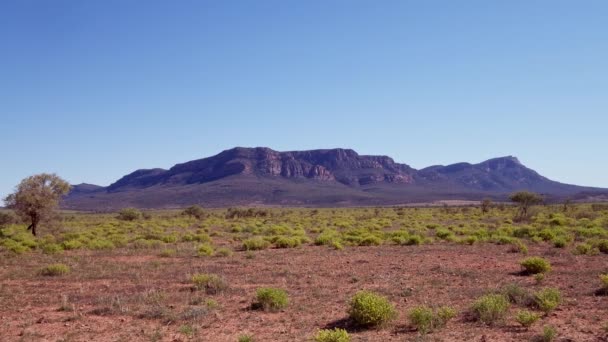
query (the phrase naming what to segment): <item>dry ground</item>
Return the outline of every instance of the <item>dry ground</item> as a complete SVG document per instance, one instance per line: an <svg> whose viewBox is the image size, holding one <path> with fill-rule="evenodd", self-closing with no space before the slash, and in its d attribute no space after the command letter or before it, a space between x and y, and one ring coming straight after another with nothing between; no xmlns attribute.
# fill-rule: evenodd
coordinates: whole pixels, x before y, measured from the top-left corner
<svg viewBox="0 0 608 342"><path fill-rule="evenodd" d="M0 341L236 341L240 335L249 334L257 341L308 341L319 328L339 326L347 328L355 341L531 341L538 335L544 325L553 325L559 333L558 341L608 341L608 297L594 295L599 286L598 274L608 271L608 256L604 254L592 256L576 256L566 250L531 245L529 255L542 255L553 263L553 270L539 286L533 278L518 275L521 254L509 252L509 246L436 244L417 246L350 247L340 251L311 245L293 249L270 249L253 253L237 252L232 257L178 257L160 258L157 251L130 250L106 252L77 251L55 256L36 254L0 259ZM518 283L531 290L546 286L559 287L565 303L526 332L513 321L514 306L504 323L491 327L466 320L466 312L476 297L509 283ZM400 315L391 325L379 330L356 330L348 321L346 312L349 298L360 289L372 289L388 296L398 309ZM424 303L432 305L452 305L461 313L443 329L422 337L408 326L406 313L409 308ZM270 313L251 310L250 305L256 289L262 286L286 288L291 299L288 308L280 312ZM201 291L192 291L188 279L192 273L213 273L224 276L230 288L221 294L207 295ZM40 268L52 262L62 262L72 267L68 276L46 277L36 274ZM202 303L210 297L220 306L210 309Z"/></svg>

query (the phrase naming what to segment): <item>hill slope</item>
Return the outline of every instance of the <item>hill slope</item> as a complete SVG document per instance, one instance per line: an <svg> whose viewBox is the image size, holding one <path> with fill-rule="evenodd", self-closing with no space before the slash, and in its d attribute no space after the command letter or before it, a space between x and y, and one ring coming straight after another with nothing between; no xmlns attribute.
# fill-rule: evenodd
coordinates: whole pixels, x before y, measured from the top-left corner
<svg viewBox="0 0 608 342"><path fill-rule="evenodd" d="M523 189L542 193L554 197L574 196L580 193L599 194L603 189L569 185L549 180L523 165L513 156L491 159L478 164L461 163L445 166L433 166L417 170L405 164L396 163L390 157L360 155L349 149L332 149L280 152L267 148L245 148L237 147L220 153L214 156L178 164L169 169L142 169L127 175L107 187L101 187L89 184L76 185L63 203L63 207L73 209L107 210L130 206L146 208L167 208L198 204L210 206L251 205L303 205L318 206L341 205L376 205L431 201L445 199L480 199L484 197L503 198L511 192Z"/></svg>

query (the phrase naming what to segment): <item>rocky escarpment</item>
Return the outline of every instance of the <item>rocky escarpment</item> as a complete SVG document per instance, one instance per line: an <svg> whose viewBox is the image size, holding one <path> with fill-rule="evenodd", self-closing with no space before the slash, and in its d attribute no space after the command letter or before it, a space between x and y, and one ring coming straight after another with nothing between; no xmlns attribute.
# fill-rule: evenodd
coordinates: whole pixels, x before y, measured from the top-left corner
<svg viewBox="0 0 608 342"><path fill-rule="evenodd" d="M130 173L106 188L88 184L76 185L63 203L64 208L101 210L132 206L148 208L175 207L197 204L218 206L233 205L376 205L431 201L445 199L463 199L474 200L488 197L505 200L510 192L521 190L535 191L554 198L599 198L608 192L604 189L574 186L553 181L524 166L517 158L511 156L491 159L477 164L459 163L445 166L439 165L417 170L405 164L397 163L389 157L361 155L350 149L328 149L280 152L265 147L251 148L236 147L210 157L178 164L168 169L143 169Z"/></svg>
<svg viewBox="0 0 608 342"><path fill-rule="evenodd" d="M138 170L122 178L108 187L108 191L118 191L122 189L147 187L156 184L185 184L204 183L238 174L299 179L308 179L322 181L335 181L352 186L363 185L380 182L397 183L408 183L413 181L413 174L415 170L406 165L395 163L391 158L383 156L362 156L350 149L336 149L288 152L280 152L265 148L235 148L221 152L215 156L176 165L168 170L160 169Z"/></svg>

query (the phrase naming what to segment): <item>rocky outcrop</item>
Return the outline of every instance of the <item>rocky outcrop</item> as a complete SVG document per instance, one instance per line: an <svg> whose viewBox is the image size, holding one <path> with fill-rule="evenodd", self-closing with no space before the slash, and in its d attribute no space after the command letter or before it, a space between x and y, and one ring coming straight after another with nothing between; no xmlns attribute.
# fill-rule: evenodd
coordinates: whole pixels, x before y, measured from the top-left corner
<svg viewBox="0 0 608 342"><path fill-rule="evenodd" d="M590 198L599 198L608 192L604 189L581 187L555 182L526 167L516 158L511 156L491 159L477 164L461 163L444 166L438 165L416 170L405 164L397 163L389 157L360 155L351 149L328 149L280 152L267 148L246 148L238 147L221 152L214 156L178 164L169 169L148 169L138 170L123 177L108 187L101 187L89 184L76 185L65 201L65 207L76 209L81 208L94 209L133 206L153 208L181 206L198 203L220 206L253 203L293 205L376 205L428 201L442 199L479 199L487 197L506 199L509 193L520 190L528 190L551 196L577 198L575 194L584 193Z"/></svg>

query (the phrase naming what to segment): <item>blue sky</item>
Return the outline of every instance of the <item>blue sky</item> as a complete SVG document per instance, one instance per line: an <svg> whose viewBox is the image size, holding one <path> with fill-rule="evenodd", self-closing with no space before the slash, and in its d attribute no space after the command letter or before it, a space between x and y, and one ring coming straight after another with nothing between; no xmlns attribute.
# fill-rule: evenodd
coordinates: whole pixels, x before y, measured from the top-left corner
<svg viewBox="0 0 608 342"><path fill-rule="evenodd" d="M279 150L291 150L338 147L352 148L363 154L385 154L417 168L463 161L477 162L497 156L515 155L526 165L555 180L584 185L608 187L608 159L606 155L608 118L608 1L515 0L511 1L356 1L293 1L289 0L231 1L61 1L8 0L0 2L0 143L3 148L0 195L6 195L23 177L40 172L55 172L73 183L87 182L105 185L138 168L169 167L176 163L209 156L234 146L266 146Z"/></svg>

